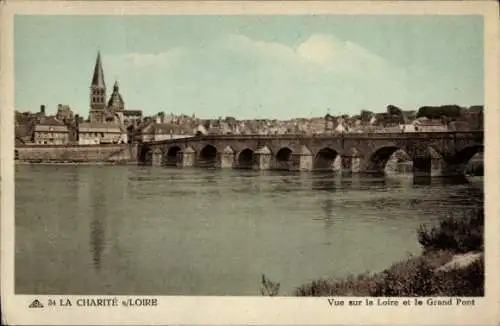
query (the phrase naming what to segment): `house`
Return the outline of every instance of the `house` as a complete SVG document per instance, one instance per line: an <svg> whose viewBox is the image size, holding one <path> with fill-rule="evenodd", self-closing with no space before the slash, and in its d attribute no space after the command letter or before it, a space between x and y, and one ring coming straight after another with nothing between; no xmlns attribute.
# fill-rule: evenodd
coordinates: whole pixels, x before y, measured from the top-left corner
<svg viewBox="0 0 500 326"><path fill-rule="evenodd" d="M469 131L473 129L471 126L471 123L468 121L458 120L460 121L453 121L449 123L448 128L449 131Z"/></svg>
<svg viewBox="0 0 500 326"><path fill-rule="evenodd" d="M39 145L63 145L69 143L69 131L67 126L63 122L52 117L47 118L42 118L39 123L35 124L33 132L33 143Z"/></svg>
<svg viewBox="0 0 500 326"><path fill-rule="evenodd" d="M203 124L199 124L194 128L193 133L193 134L197 136L206 135L209 133Z"/></svg>
<svg viewBox="0 0 500 326"><path fill-rule="evenodd" d="M165 140L170 139L174 139L185 138L194 136L192 128L186 125L180 125L169 123L163 123L155 121L150 123L143 128L141 132L140 139L144 142Z"/></svg>
<svg viewBox="0 0 500 326"><path fill-rule="evenodd" d="M93 122L91 123L82 123L78 125L78 144L83 145L106 144L113 144L128 143L128 137L126 129L122 126L118 124L104 123Z"/></svg>
<svg viewBox="0 0 500 326"><path fill-rule="evenodd" d="M123 111L124 123L126 125L130 125L140 123L142 120L143 115L141 110L125 110Z"/></svg>
<svg viewBox="0 0 500 326"><path fill-rule="evenodd" d="M445 124L439 119L430 119L423 117L415 120L412 124L417 132L444 132L448 131L448 126Z"/></svg>
<svg viewBox="0 0 500 326"><path fill-rule="evenodd" d="M56 117L59 121L70 121L74 120L74 114L70 107L67 105L58 104L57 110Z"/></svg>

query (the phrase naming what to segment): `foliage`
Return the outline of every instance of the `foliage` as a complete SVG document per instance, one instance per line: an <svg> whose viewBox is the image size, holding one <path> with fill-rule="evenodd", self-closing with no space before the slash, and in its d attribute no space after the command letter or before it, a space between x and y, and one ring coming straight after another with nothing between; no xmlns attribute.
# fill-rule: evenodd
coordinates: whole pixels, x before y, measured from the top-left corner
<svg viewBox="0 0 500 326"><path fill-rule="evenodd" d="M475 261L466 268L458 269L454 269L450 271L437 273L435 277L435 282L439 285L436 292L436 295L441 296L449 296L453 295L468 296L484 296L484 256Z"/></svg>
<svg viewBox="0 0 500 326"><path fill-rule="evenodd" d="M443 116L451 118L457 118L461 116L464 109L457 105L445 105L441 106L424 106L420 108L417 113L417 118L424 117L431 119L441 119Z"/></svg>
<svg viewBox="0 0 500 326"><path fill-rule="evenodd" d="M261 295L266 296L277 296L279 293L280 288L280 284L279 282L275 282L270 280L263 274L261 280Z"/></svg>
<svg viewBox="0 0 500 326"><path fill-rule="evenodd" d="M362 110L360 113L360 119L364 122L369 122L373 116L374 114L373 112L365 110Z"/></svg>
<svg viewBox="0 0 500 326"><path fill-rule="evenodd" d="M403 117L402 116L402 110L396 106L392 105L388 105L387 108L387 113L390 115L394 115Z"/></svg>
<svg viewBox="0 0 500 326"><path fill-rule="evenodd" d="M484 241L483 237L484 231L484 209L482 208L472 212L467 211L449 216L443 219L436 225L421 225L417 231L418 241L423 246L424 251L443 250L448 250L461 253L471 251L478 251L483 250Z"/></svg>
<svg viewBox="0 0 500 326"><path fill-rule="evenodd" d="M436 269L453 258L453 254L448 251L440 251L396 263L386 270L377 274L364 274L357 276L349 276L343 280L321 279L298 287L292 295L298 296L479 296L484 294L484 257L482 257L465 268L442 271Z"/></svg>

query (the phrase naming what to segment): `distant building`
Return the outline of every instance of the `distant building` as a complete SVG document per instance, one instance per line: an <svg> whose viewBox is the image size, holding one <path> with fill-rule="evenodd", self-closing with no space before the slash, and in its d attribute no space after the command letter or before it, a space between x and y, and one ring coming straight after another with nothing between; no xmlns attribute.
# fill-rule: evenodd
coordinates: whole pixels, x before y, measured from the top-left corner
<svg viewBox="0 0 500 326"><path fill-rule="evenodd" d="M156 141L171 139L185 138L194 136L192 128L186 126L178 125L170 123L163 123L155 121L150 123L142 129L142 132L140 138L143 142Z"/></svg>
<svg viewBox="0 0 500 326"><path fill-rule="evenodd" d="M57 119L60 121L70 121L74 120L74 114L70 107L67 105L58 104L56 115L56 119Z"/></svg>
<svg viewBox="0 0 500 326"><path fill-rule="evenodd" d="M143 115L141 110L125 110L123 111L124 123L126 125L131 125L140 123L142 121Z"/></svg>
<svg viewBox="0 0 500 326"><path fill-rule="evenodd" d="M128 134L126 129L119 124L103 123L90 123L82 123L78 125L78 143L81 145L111 144L115 144L128 143Z"/></svg>
<svg viewBox="0 0 500 326"><path fill-rule="evenodd" d="M445 124L440 120L436 119L418 118L412 124L417 132L444 132L448 131L448 126Z"/></svg>
<svg viewBox="0 0 500 326"><path fill-rule="evenodd" d="M62 122L54 118L45 118L39 123L34 126L33 143L39 145L63 145L69 143L69 131L67 126Z"/></svg>

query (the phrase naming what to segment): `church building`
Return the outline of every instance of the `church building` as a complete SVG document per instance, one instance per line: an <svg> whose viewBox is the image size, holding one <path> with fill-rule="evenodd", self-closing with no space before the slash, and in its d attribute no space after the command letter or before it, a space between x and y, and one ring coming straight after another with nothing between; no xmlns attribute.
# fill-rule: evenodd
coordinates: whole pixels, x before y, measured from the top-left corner
<svg viewBox="0 0 500 326"><path fill-rule="evenodd" d="M99 51L96 61L90 89L90 123L101 123L124 124L123 115L124 117L124 101L119 91L119 87L117 81L114 83L113 92L110 97L108 102L106 103L107 99L106 94L107 91L104 76L100 53Z"/></svg>
<svg viewBox="0 0 500 326"><path fill-rule="evenodd" d="M119 91L119 86L116 80L111 95L108 100L106 95L107 91L101 59L100 52L98 52L90 88L90 107L89 122L79 123L79 144L86 145L108 143L127 143L127 134L126 127L135 121L142 119L142 111L137 110L129 111L125 111L125 104L122 96Z"/></svg>

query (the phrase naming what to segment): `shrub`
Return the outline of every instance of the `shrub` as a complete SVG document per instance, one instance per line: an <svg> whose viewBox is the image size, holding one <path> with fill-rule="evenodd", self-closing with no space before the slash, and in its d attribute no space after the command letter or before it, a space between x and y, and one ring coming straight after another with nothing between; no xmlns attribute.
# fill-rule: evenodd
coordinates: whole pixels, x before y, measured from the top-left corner
<svg viewBox="0 0 500 326"><path fill-rule="evenodd" d="M466 212L461 215L453 215L439 221L437 225L422 225L417 229L418 240L425 252L439 250L448 250L459 253L471 251L479 251L483 250L484 242L484 209L480 209L472 212Z"/></svg>
<svg viewBox="0 0 500 326"><path fill-rule="evenodd" d="M376 275L371 275L367 273L356 276L351 275L342 280L328 279L320 279L301 286L295 289L294 294L296 296L332 296L336 295L349 296L370 296L375 290L379 281L380 276Z"/></svg>
<svg viewBox="0 0 500 326"><path fill-rule="evenodd" d="M455 269L445 272L437 272L434 281L439 286L436 295L445 296L484 296L484 279L485 275L484 270L484 255L466 267L459 269Z"/></svg>
<svg viewBox="0 0 500 326"><path fill-rule="evenodd" d="M394 264L383 272L376 274L363 274L356 276L349 276L343 280L325 279L320 279L296 288L293 295L298 296L480 296L484 295L484 261L482 257L466 267L443 271L438 271L437 268L450 261L454 254L448 250L430 253Z"/></svg>

